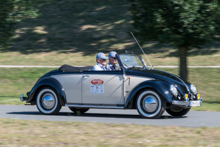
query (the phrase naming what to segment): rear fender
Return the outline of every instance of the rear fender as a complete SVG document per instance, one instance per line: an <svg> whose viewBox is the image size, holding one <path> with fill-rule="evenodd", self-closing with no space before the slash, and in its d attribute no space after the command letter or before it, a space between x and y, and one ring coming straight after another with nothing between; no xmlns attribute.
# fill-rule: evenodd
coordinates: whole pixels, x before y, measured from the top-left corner
<svg viewBox="0 0 220 147"><path fill-rule="evenodd" d="M32 89L29 94L26 102L29 103L35 100L37 95L38 91L39 90L43 87L48 86L52 88L57 92L59 100L61 105L64 106L66 103L66 96L64 90L62 86L55 78L49 77L44 77L41 79L39 79Z"/></svg>
<svg viewBox="0 0 220 147"><path fill-rule="evenodd" d="M159 93L159 95L166 101L164 102L168 102L171 103L173 99L173 94L172 96L170 89L169 91L170 84L167 83L162 81L154 80L149 80L151 81L147 81L140 83L142 84L138 84L132 91L128 97L125 105L125 108L132 108L133 104L135 104L136 99L139 93L144 89L148 89L153 90Z"/></svg>

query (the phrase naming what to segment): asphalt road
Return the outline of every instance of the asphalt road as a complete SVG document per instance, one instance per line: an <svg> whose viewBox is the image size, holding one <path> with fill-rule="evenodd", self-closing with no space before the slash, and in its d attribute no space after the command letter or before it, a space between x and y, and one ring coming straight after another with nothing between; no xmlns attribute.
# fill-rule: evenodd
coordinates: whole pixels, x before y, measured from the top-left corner
<svg viewBox="0 0 220 147"><path fill-rule="evenodd" d="M86 113L80 116L78 116L71 111L70 111L68 107L63 107L58 115L45 115L41 114L35 106L26 106L4 105L0 105L0 117L5 118L9 118L27 120L34 120L57 121L70 121L93 122L107 123L130 124L148 125L161 126L172 126L195 127L220 127L220 112L197 111L190 111L186 116L180 117L173 117L165 112L161 118L157 119L146 119L141 117L136 110L129 110L107 109L91 109Z"/></svg>

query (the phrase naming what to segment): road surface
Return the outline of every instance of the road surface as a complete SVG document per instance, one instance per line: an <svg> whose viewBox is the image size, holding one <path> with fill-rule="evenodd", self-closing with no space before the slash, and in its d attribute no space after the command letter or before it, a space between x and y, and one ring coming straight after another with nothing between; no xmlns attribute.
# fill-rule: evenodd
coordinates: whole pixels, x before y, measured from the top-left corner
<svg viewBox="0 0 220 147"><path fill-rule="evenodd" d="M178 117L173 117L169 115L166 111L161 118L157 119L146 119L141 117L136 110L130 110L108 109L91 109L86 113L80 116L78 116L71 111L70 111L68 107L63 107L58 115L45 115L41 114L35 106L26 106L6 105L0 105L0 118L9 118L25 120L34 120L57 121L69 121L92 122L109 123L128 124L148 125L159 126L171 126L194 127L220 127L220 112L197 111L190 111L186 116Z"/></svg>

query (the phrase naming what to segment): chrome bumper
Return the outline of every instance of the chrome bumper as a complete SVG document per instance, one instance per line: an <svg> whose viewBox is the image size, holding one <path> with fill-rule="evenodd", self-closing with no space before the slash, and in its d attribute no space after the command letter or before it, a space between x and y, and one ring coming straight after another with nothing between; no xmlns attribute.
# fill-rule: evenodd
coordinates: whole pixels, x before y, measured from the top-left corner
<svg viewBox="0 0 220 147"><path fill-rule="evenodd" d="M174 105L183 106L190 106L190 103L191 99L190 101L188 97L186 101L175 101L177 100L172 101L173 106ZM196 101L200 101L200 107L202 104L202 98L198 99L200 100L193 100Z"/></svg>
<svg viewBox="0 0 220 147"><path fill-rule="evenodd" d="M22 102L27 100L27 97L24 97L23 93L22 95L21 93L20 101Z"/></svg>

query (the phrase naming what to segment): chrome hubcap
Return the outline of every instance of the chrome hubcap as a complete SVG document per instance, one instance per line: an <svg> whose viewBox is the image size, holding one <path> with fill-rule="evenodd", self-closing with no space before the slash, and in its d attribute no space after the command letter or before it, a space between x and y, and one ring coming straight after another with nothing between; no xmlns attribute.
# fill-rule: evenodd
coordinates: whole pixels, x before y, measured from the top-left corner
<svg viewBox="0 0 220 147"><path fill-rule="evenodd" d="M153 112L157 109L158 105L158 101L157 100L154 96L150 95L151 96L148 96L144 99L143 104L144 109L149 112Z"/></svg>
<svg viewBox="0 0 220 147"><path fill-rule="evenodd" d="M42 100L43 102L42 103L44 107L44 108L48 109L52 109L54 107L55 103L55 99L53 95L49 93L48 93L44 95Z"/></svg>

